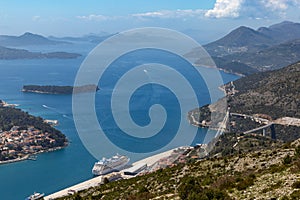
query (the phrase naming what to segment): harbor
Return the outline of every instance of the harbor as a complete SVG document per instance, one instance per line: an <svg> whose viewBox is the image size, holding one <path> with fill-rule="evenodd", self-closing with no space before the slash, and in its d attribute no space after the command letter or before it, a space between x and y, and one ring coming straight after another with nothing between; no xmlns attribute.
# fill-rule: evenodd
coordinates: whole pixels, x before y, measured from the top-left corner
<svg viewBox="0 0 300 200"><path fill-rule="evenodd" d="M45 200L51 200L62 197L74 194L75 193L93 187L99 186L104 183L105 178L110 182L119 180L132 178L139 175L144 174L150 173L162 168L173 165L175 161L182 161L185 153L193 147L180 147L165 152L154 155L133 163L133 164L126 167L118 172L114 172L107 174L98 176L89 180L83 182L64 189L44 197Z"/></svg>

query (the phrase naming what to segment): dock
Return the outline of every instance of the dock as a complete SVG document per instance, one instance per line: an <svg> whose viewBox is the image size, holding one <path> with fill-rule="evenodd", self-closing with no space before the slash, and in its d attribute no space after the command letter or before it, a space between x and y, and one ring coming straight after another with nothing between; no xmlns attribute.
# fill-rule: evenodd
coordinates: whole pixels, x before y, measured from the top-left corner
<svg viewBox="0 0 300 200"><path fill-rule="evenodd" d="M171 156L175 149L176 150L180 148L176 148L168 151L151 156L136 162L132 164L130 168L124 169L119 172L115 172L108 174L96 177L73 186L67 188L52 194L45 197L44 196L44 200L50 200L74 194L75 193L89 188L98 186L102 184L103 184L104 179L106 178L111 181L122 179L128 179L136 176L128 175L123 174L130 169L133 173L137 172L143 169L148 166L152 166L154 165L162 159Z"/></svg>
<svg viewBox="0 0 300 200"><path fill-rule="evenodd" d="M94 178L78 184L62 190L52 194L45 197L44 196L44 200L52 200L61 197L67 196L76 192L87 189L93 187L99 186L102 182L103 177L101 176L99 176Z"/></svg>
<svg viewBox="0 0 300 200"><path fill-rule="evenodd" d="M52 126L57 126L59 124L58 120L51 120L48 119L44 120L44 122Z"/></svg>

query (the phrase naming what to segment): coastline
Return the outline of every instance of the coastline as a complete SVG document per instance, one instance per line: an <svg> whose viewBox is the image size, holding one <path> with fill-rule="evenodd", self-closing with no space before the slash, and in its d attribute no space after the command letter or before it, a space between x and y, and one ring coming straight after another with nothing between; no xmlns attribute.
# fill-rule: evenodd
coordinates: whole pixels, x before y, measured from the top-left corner
<svg viewBox="0 0 300 200"><path fill-rule="evenodd" d="M21 92L30 93L45 94L49 94L58 95L61 93L57 93L45 92L37 90L28 90L22 89Z"/></svg>
<svg viewBox="0 0 300 200"><path fill-rule="evenodd" d="M101 89L99 89L98 85L93 85L73 86L64 86L48 85L44 86L38 85L24 85L22 89L21 88L21 92L28 93L46 94L57 95L68 95L82 93L96 92Z"/></svg>
<svg viewBox="0 0 300 200"><path fill-rule="evenodd" d="M62 147L58 147L52 148L46 150L42 150L38 152L32 154L28 154L20 158L13 159L4 161L0 161L0 165L3 165L12 163L19 162L23 161L28 160L29 157L31 156L40 154L45 153L51 152L63 149L67 147L68 146L68 142L66 145Z"/></svg>
<svg viewBox="0 0 300 200"><path fill-rule="evenodd" d="M226 69L217 67L216 65L216 67L212 66L205 65L193 64L194 67L203 67L213 69L217 69L224 72L229 74L233 74L241 77L245 77L246 75L240 73L229 71Z"/></svg>
<svg viewBox="0 0 300 200"><path fill-rule="evenodd" d="M32 156L39 154L44 153L55 151L65 148L69 145L69 142L67 138L66 137L66 141L65 141L63 146L60 146L47 149L43 149L39 151L33 153L27 154L25 154L21 157L13 159L8 160L0 161L0 165L3 165L12 163L19 162L27 160ZM0 107L2 103L2 107L9 107L14 108L20 105L18 104L10 104L2 100L0 100ZM50 124L48 123L52 121L50 120L44 120L44 122ZM54 124L54 126L56 125L58 124ZM55 121L54 119L53 121Z"/></svg>
<svg viewBox="0 0 300 200"><path fill-rule="evenodd" d="M25 156L20 158L12 159L13 160L0 161L0 165L8 164L22 161L28 160L29 156L30 156L32 155L27 155Z"/></svg>
<svg viewBox="0 0 300 200"><path fill-rule="evenodd" d="M54 193L48 195L44 197L44 200L50 200L67 196L73 193L81 191L89 188L98 186L102 184L104 179L104 178L108 178L111 176L117 176L122 174L126 169L116 172L96 177L82 182L69 187L63 189ZM134 166L142 164L147 164L147 166L151 166L158 162L162 159L169 157L176 150L182 147L178 147L173 149L160 153L154 155L140 160L133 163L132 166ZM136 176L131 176L123 175L126 179L130 178L134 178Z"/></svg>

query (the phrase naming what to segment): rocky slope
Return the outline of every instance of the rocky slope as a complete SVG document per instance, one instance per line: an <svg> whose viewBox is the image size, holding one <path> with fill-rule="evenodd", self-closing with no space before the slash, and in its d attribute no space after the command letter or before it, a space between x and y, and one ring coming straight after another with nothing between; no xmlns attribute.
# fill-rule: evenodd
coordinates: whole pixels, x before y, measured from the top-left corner
<svg viewBox="0 0 300 200"><path fill-rule="evenodd" d="M300 137L300 127L288 123L284 124L276 122L285 117L296 118L294 121L300 118L300 78L300 62L297 63L281 69L273 71L255 74L248 76L227 84L224 87L228 95L226 100L231 113L236 113L251 116L246 118L242 117L231 116L227 126L227 130L240 133L262 126L267 123L276 123L274 125L278 139L285 141L292 141ZM211 122L211 116L218 114L218 101L214 105L207 105L201 108L197 108L188 113L188 117L191 123L198 126L204 121L205 121L204 127ZM254 119L264 118L268 122L255 122L260 120L254 120ZM271 133L270 129L267 129L267 135ZM192 120L196 118L196 122Z"/></svg>
<svg viewBox="0 0 300 200"><path fill-rule="evenodd" d="M264 199L297 199L300 194L300 172L300 150L299 141L289 144L281 144L265 139L266 144L264 148L257 149L258 146L248 147L248 153L238 151L221 156L219 152L220 148L215 150L214 154L207 158L202 160L197 160L189 158L187 164L181 164L145 175L129 179L112 182L82 191L71 196L60 198L65 200L86 199L137 199L141 200L145 199L188 199L192 200L203 199ZM248 137L240 140L240 144L234 148L242 148L245 143L254 144L261 139ZM220 145L233 147L226 141L235 136L229 136L225 135L219 141ZM197 154L199 147L192 150Z"/></svg>

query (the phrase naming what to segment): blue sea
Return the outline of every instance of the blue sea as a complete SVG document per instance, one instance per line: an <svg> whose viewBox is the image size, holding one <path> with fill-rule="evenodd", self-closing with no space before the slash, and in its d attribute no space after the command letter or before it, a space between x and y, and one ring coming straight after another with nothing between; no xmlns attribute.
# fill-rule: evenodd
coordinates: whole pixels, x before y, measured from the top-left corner
<svg viewBox="0 0 300 200"><path fill-rule="evenodd" d="M50 85L73 85L78 70L85 56L69 60L51 59L29 60L0 60L0 67L0 99L10 103L19 104L19 108L33 115L42 117L46 119L55 119L59 121L57 128L66 135L70 143L67 148L53 152L39 154L36 161L24 161L0 166L0 199L7 200L18 200L23 199L36 191L49 194L93 177L91 169L96 159L85 147L81 141L75 127L72 111L72 95L53 95L21 93L22 86L27 84ZM120 134L115 122L109 117L111 110L107 103L113 90L112 86L116 78L120 77L124 71L130 69L131 63L138 64L152 62L156 57L155 52L148 51L143 53L139 52L120 59L106 76L99 81L100 90L96 95L95 107L100 124L104 125L110 139L129 151L135 143L138 152L128 152L121 148L111 148L105 140L98 146L99 156L109 157L116 153L125 153L131 158L132 162L167 149L159 148L173 138L168 134L177 128L177 124L168 125L160 135L163 139L159 140L153 139L143 146L143 140L134 142L132 137ZM178 110L174 109L178 102L173 102L174 95L165 88L153 84L152 86L144 87L136 92L130 102L130 108L136 111L131 115L135 122L143 127L149 124L149 107L154 104L162 104L166 106L167 113L170 120L165 123L175 123L178 119ZM92 49L94 45L79 44L71 46L63 46L58 50L63 50L81 53L85 55ZM200 143L207 130L196 128L192 126L186 126L185 131L187 135L191 131L198 131L193 143ZM210 103L209 94L200 83L199 88L194 88L197 94L201 96L200 105ZM161 61L166 64L175 66L184 65L169 55L165 55ZM231 74L220 72L225 82L236 80L238 76ZM157 68L156 73L152 74L153 78L159 79L158 74L166 72ZM202 68L203 72L209 78L212 69ZM189 97L182 99L180 103L189 105ZM176 143L167 148L172 148L184 144ZM197 82L196 78L191 74L190 80ZM221 96L220 92L215 85L214 91ZM38 50L42 47L31 47L31 50ZM54 49L45 48L44 51L49 51ZM155 151L147 153L152 147ZM108 116L105 120L101 121L104 116ZM187 114L179 112L183 117ZM144 59L150 55L150 59ZM89 121L89 115L85 119Z"/></svg>

